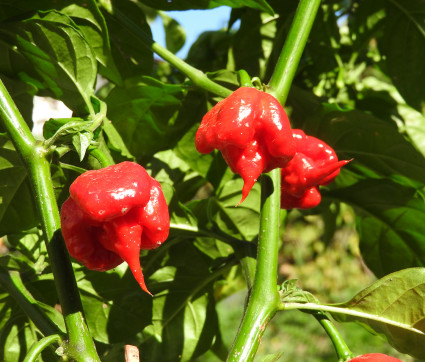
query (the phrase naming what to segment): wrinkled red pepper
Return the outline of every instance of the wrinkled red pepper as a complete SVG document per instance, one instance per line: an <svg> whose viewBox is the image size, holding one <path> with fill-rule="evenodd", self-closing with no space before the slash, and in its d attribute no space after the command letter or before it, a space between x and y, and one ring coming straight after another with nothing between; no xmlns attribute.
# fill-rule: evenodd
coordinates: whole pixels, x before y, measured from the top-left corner
<svg viewBox="0 0 425 362"><path fill-rule="evenodd" d="M230 96L216 104L203 118L200 126L196 134L195 143L197 150L201 153L209 153L216 149L220 151L232 171L240 175L244 181L241 203L247 196L256 181L262 172L268 172L275 168L284 167L295 154L295 149L288 117L279 102L271 95L253 88L243 87L235 91Z"/></svg>
<svg viewBox="0 0 425 362"><path fill-rule="evenodd" d="M352 362L403 362L397 358L389 356L384 354L378 353L368 353L370 354L366 354L359 356L358 356L350 360Z"/></svg>
<svg viewBox="0 0 425 362"><path fill-rule="evenodd" d="M71 256L92 270L105 271L113 268L126 260L134 276L144 291L150 294L145 284L139 257L140 250L153 249L162 244L168 236L169 230L169 217L168 208L159 182L149 176L144 167L132 162L122 162L122 163L97 170L88 171L78 177L70 187L70 197L66 200L61 209L61 227L66 245Z"/></svg>
<svg viewBox="0 0 425 362"><path fill-rule="evenodd" d="M281 187L281 207L284 209L290 209L294 208L305 209L312 208L318 205L321 201L321 195L317 186L326 185L333 181L340 171L341 167L351 161L344 160L339 162L337 156L332 148L324 142L317 138L305 134L302 130L294 129L292 132L295 143L296 151L295 155L281 171L282 178Z"/></svg>

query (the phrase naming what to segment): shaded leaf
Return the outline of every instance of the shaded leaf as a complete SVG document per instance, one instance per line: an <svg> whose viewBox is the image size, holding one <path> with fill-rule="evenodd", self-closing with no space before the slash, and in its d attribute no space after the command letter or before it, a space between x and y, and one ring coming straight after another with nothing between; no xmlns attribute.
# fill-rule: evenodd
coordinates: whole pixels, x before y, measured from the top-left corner
<svg viewBox="0 0 425 362"><path fill-rule="evenodd" d="M144 41L140 38L140 34L135 34L124 24L119 21L113 16L105 11L103 11L110 38L111 50L115 63L121 75L124 79L136 76L140 76L142 74L151 75L152 73L154 62L152 50L145 45ZM135 2L127 0L111 1L112 8L121 12L135 24L146 37L152 38L152 33L143 11Z"/></svg>
<svg viewBox="0 0 425 362"><path fill-rule="evenodd" d="M408 186L419 187L425 184L425 157L413 147L411 143L400 134L395 124L384 121L363 112L355 110L349 111L342 110L333 105L319 105L315 99L305 95L294 92L292 100L297 112L297 118L301 115L301 119L297 121L296 128L301 127L306 133L320 138L334 148L340 159L348 159L353 158L352 162L345 167L354 169L358 166L365 166L369 171L368 177L378 178L383 177L389 177L395 181Z"/></svg>
<svg viewBox="0 0 425 362"><path fill-rule="evenodd" d="M239 29L233 37L233 54L235 61L235 69L244 69L252 76L264 77L273 47L273 40L277 31L276 21L272 21L272 18L269 14L261 13L253 11L246 11L241 14L241 24Z"/></svg>
<svg viewBox="0 0 425 362"><path fill-rule="evenodd" d="M152 314L152 325L143 331L145 341L140 348L144 351L143 358L149 360L174 361L178 355L182 361L193 360L208 350L211 346L215 336L218 332L217 318L214 299L212 295L212 284L215 280L209 268L210 261L192 245L190 241L185 241L171 246L168 253L169 259L166 265L156 270L149 278L149 288L154 294ZM165 252L158 249L159 254Z"/></svg>
<svg viewBox="0 0 425 362"><path fill-rule="evenodd" d="M423 237L425 230L425 203L416 193L415 189L403 186L389 180L374 180L370 179L361 181L350 187L333 190L323 195L343 202L350 205L355 209L357 217L356 222L360 240L360 249L367 266L378 276L382 276L395 271L407 268L425 265L425 245Z"/></svg>
<svg viewBox="0 0 425 362"><path fill-rule="evenodd" d="M5 138L0 136L0 236L34 227L38 222L37 213L32 198L31 190L26 180L26 170L18 154L15 150L10 141Z"/></svg>
<svg viewBox="0 0 425 362"><path fill-rule="evenodd" d="M421 60L425 57L425 10L423 5L423 1L419 0L404 1L400 0L394 0L385 2L386 6L385 26L382 37L378 42L379 48L385 57L386 70L397 87L399 91L409 104L418 110L423 111L425 104L425 69Z"/></svg>
<svg viewBox="0 0 425 362"><path fill-rule="evenodd" d="M237 8L245 6L260 10L273 14L273 10L268 3L264 0L176 0L172 1L164 0L138 0L143 3L153 8L161 10L178 10L201 9L205 9L212 8L220 6L228 6Z"/></svg>
<svg viewBox="0 0 425 362"><path fill-rule="evenodd" d="M201 33L196 41L194 42L189 50L186 61L198 69L209 72L225 68L228 61L229 48L231 44L231 37L227 31L221 30L216 31L208 31Z"/></svg>
<svg viewBox="0 0 425 362"><path fill-rule="evenodd" d="M186 34L184 28L174 19L163 12L158 13L162 19L163 24L165 32L165 37L166 45L167 49L176 54L183 46L185 42L186 38Z"/></svg>

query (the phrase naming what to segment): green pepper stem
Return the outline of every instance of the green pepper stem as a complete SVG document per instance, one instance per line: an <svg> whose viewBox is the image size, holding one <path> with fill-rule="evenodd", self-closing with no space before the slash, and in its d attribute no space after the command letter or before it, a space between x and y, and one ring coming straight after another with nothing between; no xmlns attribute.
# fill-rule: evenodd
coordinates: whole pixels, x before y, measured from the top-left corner
<svg viewBox="0 0 425 362"><path fill-rule="evenodd" d="M321 2L320 0L301 0L299 4L289 32L283 48L273 74L269 83L270 93L277 98L282 105L286 102L287 97L300 60L309 36L312 27Z"/></svg>
<svg viewBox="0 0 425 362"><path fill-rule="evenodd" d="M94 344L84 320L81 302L71 264L60 230L60 217L52 182L49 163L46 158L46 151L34 137L1 80L0 81L0 119L25 164L33 191L33 195L39 214L56 288L63 312L69 340L67 352L75 361L95 361L99 360Z"/></svg>
<svg viewBox="0 0 425 362"><path fill-rule="evenodd" d="M330 338L333 344L338 357L338 361L342 362L354 357L354 355L349 348L341 335L338 330L335 326L329 319L325 313L316 310L313 314Z"/></svg>
<svg viewBox="0 0 425 362"><path fill-rule="evenodd" d="M253 360L266 326L276 312L279 301L279 296L277 290L277 262L279 239L280 205L280 169L276 169L267 174L262 176L261 181L262 200L259 239L258 245L257 264L254 281L248 304L237 336L229 353L228 361L248 361Z"/></svg>
<svg viewBox="0 0 425 362"><path fill-rule="evenodd" d="M254 359L262 335L268 323L276 312L279 302L276 283L277 275L277 261L279 242L280 187L280 169L275 169L262 178L262 201L256 272L253 286L241 325L228 357L228 361L245 361ZM277 64L269 84L269 91L283 106L287 98L289 90L320 4L320 0L300 0L294 19Z"/></svg>
<svg viewBox="0 0 425 362"><path fill-rule="evenodd" d="M62 340L60 335L56 334L42 338L35 344L34 344L28 352L23 361L24 362L36 362L42 351L51 345L55 343L61 343Z"/></svg>
<svg viewBox="0 0 425 362"><path fill-rule="evenodd" d="M208 78L206 74L194 67L193 67L159 44L152 39L143 30L116 7L111 7L110 2L104 0L100 0L100 5L113 16L125 27L138 37L143 42L146 47L154 52L177 69L190 78L193 84L212 93L224 98L230 95L232 91L222 86Z"/></svg>

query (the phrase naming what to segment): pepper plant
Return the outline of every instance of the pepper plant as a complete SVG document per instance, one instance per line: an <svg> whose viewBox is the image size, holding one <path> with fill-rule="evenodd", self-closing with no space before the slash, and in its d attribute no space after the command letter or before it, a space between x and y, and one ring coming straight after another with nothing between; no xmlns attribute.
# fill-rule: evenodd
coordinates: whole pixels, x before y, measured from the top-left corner
<svg viewBox="0 0 425 362"><path fill-rule="evenodd" d="M131 360L130 351L138 348L142 361L221 361L279 360L298 341L289 322L278 331L281 342L273 355L257 354L274 318L299 310L313 324L321 327L333 351L331 357L318 357L319 350L302 360L398 360L424 359L425 229L425 148L424 141L425 68L422 60L425 47L425 6L421 0L286 0L88 0L80 1L50 0L0 0L0 12L0 361L112 361ZM287 247L294 225L302 225L301 238L306 238L313 219L320 227L315 242L327 248L339 242L342 229L355 235L355 252L365 274L373 274L373 281L341 301L306 287L320 269L303 278L283 271L282 260L290 260ZM185 42L185 31L166 11L205 10L220 6L232 8L226 29L202 33L184 60L175 55ZM48 118L39 137L32 133L33 102L36 96L61 100L72 112L71 118ZM245 298L236 305L241 315L230 341L225 335L221 305L242 291ZM375 351L352 345L347 321L357 323L383 341ZM153 40L149 23L158 16L164 21L166 48ZM346 290L352 290L352 280L345 278Z"/></svg>

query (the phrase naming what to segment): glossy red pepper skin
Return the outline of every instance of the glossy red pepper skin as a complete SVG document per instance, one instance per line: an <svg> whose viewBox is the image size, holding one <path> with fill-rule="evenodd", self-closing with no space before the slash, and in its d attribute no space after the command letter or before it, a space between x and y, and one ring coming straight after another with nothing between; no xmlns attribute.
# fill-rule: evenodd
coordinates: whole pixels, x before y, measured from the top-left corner
<svg viewBox="0 0 425 362"><path fill-rule="evenodd" d="M371 354L367 354L359 356L358 356L350 360L350 362L403 362L397 358L389 356L384 354L378 353L369 353Z"/></svg>
<svg viewBox="0 0 425 362"><path fill-rule="evenodd" d="M273 169L285 166L295 153L295 147L288 118L283 108L277 100L271 95L253 88L243 87L235 91L230 96L216 104L203 118L195 138L196 149L201 153L209 153L216 149L220 151L232 171L240 175L244 181L241 202L246 198L254 184L262 172L268 172Z"/></svg>
<svg viewBox="0 0 425 362"><path fill-rule="evenodd" d="M294 156L281 171L282 178L281 187L281 207L284 209L290 209L294 208L305 209L312 208L318 205L321 201L321 196L318 187L321 185L326 185L333 181L340 171L340 168L349 162L345 160L339 161L333 149L324 142L317 138L305 134L302 130L294 129L292 132L297 152Z"/></svg>
<svg viewBox="0 0 425 362"><path fill-rule="evenodd" d="M66 245L71 256L85 265L89 269L101 271L109 270L126 261L142 289L149 293L145 284L139 258L140 250L153 249L162 244L168 236L169 230L169 219L168 208L159 183L149 175L143 167L133 162L125 162L111 166L98 170L88 171L77 178L70 187L70 197L66 200L61 209L61 227Z"/></svg>

